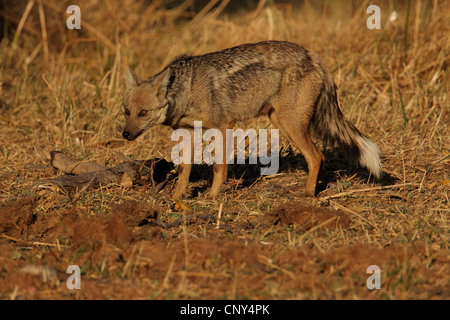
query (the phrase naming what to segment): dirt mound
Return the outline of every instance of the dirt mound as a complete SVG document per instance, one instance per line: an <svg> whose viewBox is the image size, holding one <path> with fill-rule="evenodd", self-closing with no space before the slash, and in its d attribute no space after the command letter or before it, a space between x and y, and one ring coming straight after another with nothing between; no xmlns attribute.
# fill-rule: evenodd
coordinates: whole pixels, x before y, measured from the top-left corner
<svg viewBox="0 0 450 320"><path fill-rule="evenodd" d="M131 240L131 232L125 225L121 217L117 215L113 215L109 216L103 216L80 219L75 223L72 241L72 246L75 248L84 247L94 251L99 245L106 243L110 243L120 247L129 245Z"/></svg>
<svg viewBox="0 0 450 320"><path fill-rule="evenodd" d="M332 209L309 206L303 203L297 202L290 202L281 205L266 213L267 218L275 224L281 223L287 225L297 225L301 230L305 231L315 227L319 228L332 229L340 227L345 228L349 226L350 222L349 215L339 210L332 210Z"/></svg>
<svg viewBox="0 0 450 320"><path fill-rule="evenodd" d="M141 202L133 200L126 200L121 203L116 205L111 208L111 214L120 216L123 220L126 226L131 227L135 227L145 225L149 219L157 219L160 211L147 202Z"/></svg>
<svg viewBox="0 0 450 320"><path fill-rule="evenodd" d="M14 237L20 236L22 234L33 224L36 219L36 217L33 211L36 203L35 198L29 197L13 201L7 202L3 204L0 204L0 233L4 233Z"/></svg>

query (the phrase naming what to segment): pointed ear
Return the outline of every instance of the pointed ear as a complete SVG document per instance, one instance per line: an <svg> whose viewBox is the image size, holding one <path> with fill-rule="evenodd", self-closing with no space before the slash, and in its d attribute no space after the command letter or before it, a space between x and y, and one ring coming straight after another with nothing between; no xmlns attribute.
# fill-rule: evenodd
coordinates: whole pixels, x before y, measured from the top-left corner
<svg viewBox="0 0 450 320"><path fill-rule="evenodd" d="M139 77L131 68L127 66L126 75L127 87L129 90L140 85L142 82L142 81Z"/></svg>
<svg viewBox="0 0 450 320"><path fill-rule="evenodd" d="M168 68L160 74L155 81L158 86L158 96L164 96L166 93L169 85L172 80L172 73L170 68Z"/></svg>

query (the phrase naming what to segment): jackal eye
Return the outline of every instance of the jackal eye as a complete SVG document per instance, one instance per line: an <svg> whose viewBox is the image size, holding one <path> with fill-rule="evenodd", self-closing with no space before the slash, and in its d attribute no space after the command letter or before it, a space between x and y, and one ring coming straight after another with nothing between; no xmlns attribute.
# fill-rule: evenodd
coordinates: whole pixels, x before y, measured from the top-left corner
<svg viewBox="0 0 450 320"><path fill-rule="evenodd" d="M145 116L147 114L147 110L141 110L139 114L139 117Z"/></svg>
<svg viewBox="0 0 450 320"><path fill-rule="evenodd" d="M130 110L124 107L124 112L126 116L129 116L130 114Z"/></svg>

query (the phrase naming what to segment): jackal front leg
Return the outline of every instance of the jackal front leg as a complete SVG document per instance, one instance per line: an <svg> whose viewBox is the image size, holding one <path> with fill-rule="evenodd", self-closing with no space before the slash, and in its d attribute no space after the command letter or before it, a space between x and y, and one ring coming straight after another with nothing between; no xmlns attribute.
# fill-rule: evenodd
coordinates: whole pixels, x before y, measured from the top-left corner
<svg viewBox="0 0 450 320"><path fill-rule="evenodd" d="M193 132L190 132L191 137L190 142L190 148L191 146L190 153L190 160L186 163L183 161L180 163L178 171L178 182L174 194L173 192L172 200L176 200L180 199L185 196L187 188L189 183L189 179L192 167L193 160L194 144L194 137ZM183 152L185 151L184 149Z"/></svg>

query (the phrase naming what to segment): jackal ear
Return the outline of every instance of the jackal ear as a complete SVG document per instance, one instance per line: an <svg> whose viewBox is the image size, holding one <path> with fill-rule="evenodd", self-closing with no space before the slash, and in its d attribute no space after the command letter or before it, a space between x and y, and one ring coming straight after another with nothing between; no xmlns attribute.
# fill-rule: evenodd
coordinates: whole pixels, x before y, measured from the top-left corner
<svg viewBox="0 0 450 320"><path fill-rule="evenodd" d="M158 96L163 96L165 95L170 84L173 80L174 76L173 78L171 70L172 69L168 68L157 77L156 82L158 86Z"/></svg>
<svg viewBox="0 0 450 320"><path fill-rule="evenodd" d="M131 68L127 66L126 75L127 87L129 90L140 85L142 82L142 81L139 77Z"/></svg>

